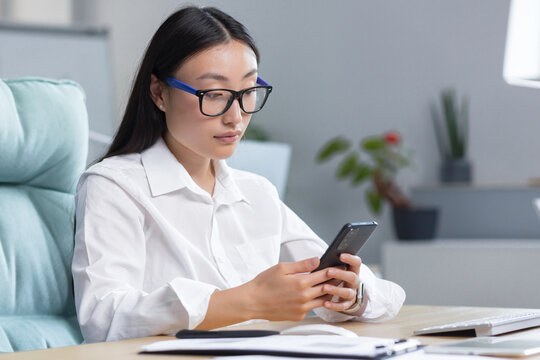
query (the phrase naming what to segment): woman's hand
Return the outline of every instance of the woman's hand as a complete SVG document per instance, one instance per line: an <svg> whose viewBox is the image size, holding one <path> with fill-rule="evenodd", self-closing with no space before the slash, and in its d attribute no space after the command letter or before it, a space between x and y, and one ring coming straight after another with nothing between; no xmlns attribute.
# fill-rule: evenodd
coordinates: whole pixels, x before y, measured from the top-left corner
<svg viewBox="0 0 540 360"><path fill-rule="evenodd" d="M211 297L205 319L195 328L200 329L213 329L252 319L263 319L279 321L287 320L292 321L303 320L310 310L321 307L336 311L342 311L351 307L356 300L356 291L359 285L359 273L361 261L357 256L342 254L340 260L348 266L343 268L333 267L310 273L319 266L319 258L312 258L297 262L285 263L280 263L261 273L252 280L242 285L237 287L214 292ZM339 298L338 302L331 301L334 296ZM342 282L344 287L338 287Z"/></svg>
<svg viewBox="0 0 540 360"><path fill-rule="evenodd" d="M328 271L324 270L311 273L319 264L319 258L312 258L301 261L289 263L280 263L261 273L251 281L244 285L247 295L251 301L250 307L252 314L251 318L256 318L272 320L291 320L295 321L302 320L312 309L323 306L326 301L323 295L330 294L327 290L334 291L334 287L329 287L324 283L330 280Z"/></svg>
<svg viewBox="0 0 540 360"><path fill-rule="evenodd" d="M362 260L357 256L345 253L340 255L340 260L344 263L348 265L346 269L336 267L332 267L319 271L322 272L326 272L328 278L331 278L332 280L323 285L322 293L333 295L330 298L326 296L323 304L324 308L335 311L341 311L349 309L357 300L357 292L360 284L359 275ZM338 298L337 300L331 301L334 296Z"/></svg>

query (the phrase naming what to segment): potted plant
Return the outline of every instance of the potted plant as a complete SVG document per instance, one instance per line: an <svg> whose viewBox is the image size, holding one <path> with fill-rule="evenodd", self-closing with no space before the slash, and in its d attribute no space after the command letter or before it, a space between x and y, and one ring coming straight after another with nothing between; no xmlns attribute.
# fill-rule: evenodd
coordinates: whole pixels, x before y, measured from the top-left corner
<svg viewBox="0 0 540 360"><path fill-rule="evenodd" d="M401 168L412 165L411 152L403 147L400 134L396 131L390 131L381 135L371 136L361 139L359 149L353 149L350 141L340 136L332 139L321 147L317 155L317 162L321 163L327 161L336 155L340 155L344 157L338 166L335 175L338 180L350 180L351 186L356 187L366 183L365 197L369 208L374 215L380 216L385 200L391 204L395 230L398 239L429 239L434 238L438 214L437 209L429 207L415 207L395 181L397 173Z"/></svg>
<svg viewBox="0 0 540 360"><path fill-rule="evenodd" d="M464 98L459 106L455 89L446 89L441 92L441 99L442 111L438 110L434 103L431 108L433 122L438 145L442 160L440 171L440 180L444 183L470 183L472 176L472 167L467 158L468 126L468 119L469 103L467 98Z"/></svg>

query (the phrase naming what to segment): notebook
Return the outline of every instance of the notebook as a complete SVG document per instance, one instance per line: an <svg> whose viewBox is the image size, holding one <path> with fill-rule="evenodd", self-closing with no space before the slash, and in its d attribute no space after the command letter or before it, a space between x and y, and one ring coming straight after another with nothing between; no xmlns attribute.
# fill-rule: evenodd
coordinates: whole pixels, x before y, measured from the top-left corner
<svg viewBox="0 0 540 360"><path fill-rule="evenodd" d="M146 345L141 348L142 353L178 354L191 355L231 356L236 355L266 355L296 357L351 359L376 359L401 354L420 349L420 343L416 339L402 340L383 338L359 337L355 338L331 335L275 335L266 337L218 338L209 338L166 340Z"/></svg>

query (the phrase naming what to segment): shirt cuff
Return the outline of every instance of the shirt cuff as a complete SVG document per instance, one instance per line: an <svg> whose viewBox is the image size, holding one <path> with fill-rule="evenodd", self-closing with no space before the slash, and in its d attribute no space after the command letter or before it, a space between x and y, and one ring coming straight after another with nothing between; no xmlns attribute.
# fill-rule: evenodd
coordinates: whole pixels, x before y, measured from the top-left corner
<svg viewBox="0 0 540 360"><path fill-rule="evenodd" d="M365 309L358 315L358 319L364 321L383 321L390 320L398 314L404 302L406 296L404 290L398 285L390 281L377 278L375 278L365 284L364 297L365 305Z"/></svg>
<svg viewBox="0 0 540 360"><path fill-rule="evenodd" d="M177 278L172 280L169 284L178 297L188 316L188 329L193 329L201 323L205 318L211 296L215 291L220 290L216 286L201 282L185 278Z"/></svg>

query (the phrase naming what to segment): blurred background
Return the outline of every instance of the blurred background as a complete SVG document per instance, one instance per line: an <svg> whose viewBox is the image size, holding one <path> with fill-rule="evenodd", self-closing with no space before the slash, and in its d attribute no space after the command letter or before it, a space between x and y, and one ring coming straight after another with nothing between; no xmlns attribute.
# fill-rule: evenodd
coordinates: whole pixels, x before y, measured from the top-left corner
<svg viewBox="0 0 540 360"><path fill-rule="evenodd" d="M99 81L97 95L107 95L99 107L108 107L104 115L90 116L90 127L104 135L113 135L123 111L139 61L153 33L170 14L184 5L216 6L242 22L252 33L261 52L260 76L275 87L264 111L254 116L252 122L264 130L273 142L289 144L292 152L284 201L324 239L330 242L344 222L377 220L381 224L361 253L364 263L381 264L384 244L396 240L391 218L391 208L386 204L379 218L369 211L362 186L353 188L346 182L338 181L334 175L340 160L336 158L322 164L315 161L318 151L331 138L342 134L356 145L365 137L393 130L398 131L405 146L413 151L412 157L415 165L399 171L396 181L407 194L430 204L429 191L440 190L439 169L441 162L430 107L439 101L442 89L452 88L469 100L468 157L473 169L472 180L466 185L447 186L443 197L466 199L476 195L467 192L476 189L495 191L539 191L532 185L540 175L540 120L540 90L509 85L502 79L510 0L410 0L406 1L346 0L333 1L321 0L239 0L190 2L166 0L0 0L0 18L10 31L21 25L33 27L38 35L56 29L71 28L78 34L97 36L102 54L81 71L91 80ZM516 238L540 238L540 222L535 216L531 203L527 200L525 205L527 234L516 232ZM446 230L446 237L452 237L452 228L474 226L474 219L484 210L465 207L458 211L464 220L471 219L472 223L440 224ZM0 47L0 77L16 76L7 66L5 47ZM33 63L40 59L42 52L23 44L33 55ZM104 70L93 72L92 66L99 62ZM486 227L497 225L488 218ZM88 59L97 54L93 52L83 56ZM435 202L440 201L439 195L430 197ZM491 237L476 233L474 238ZM492 209L502 203L490 203ZM512 216L512 209L502 214ZM94 101L87 90L89 102Z"/></svg>

